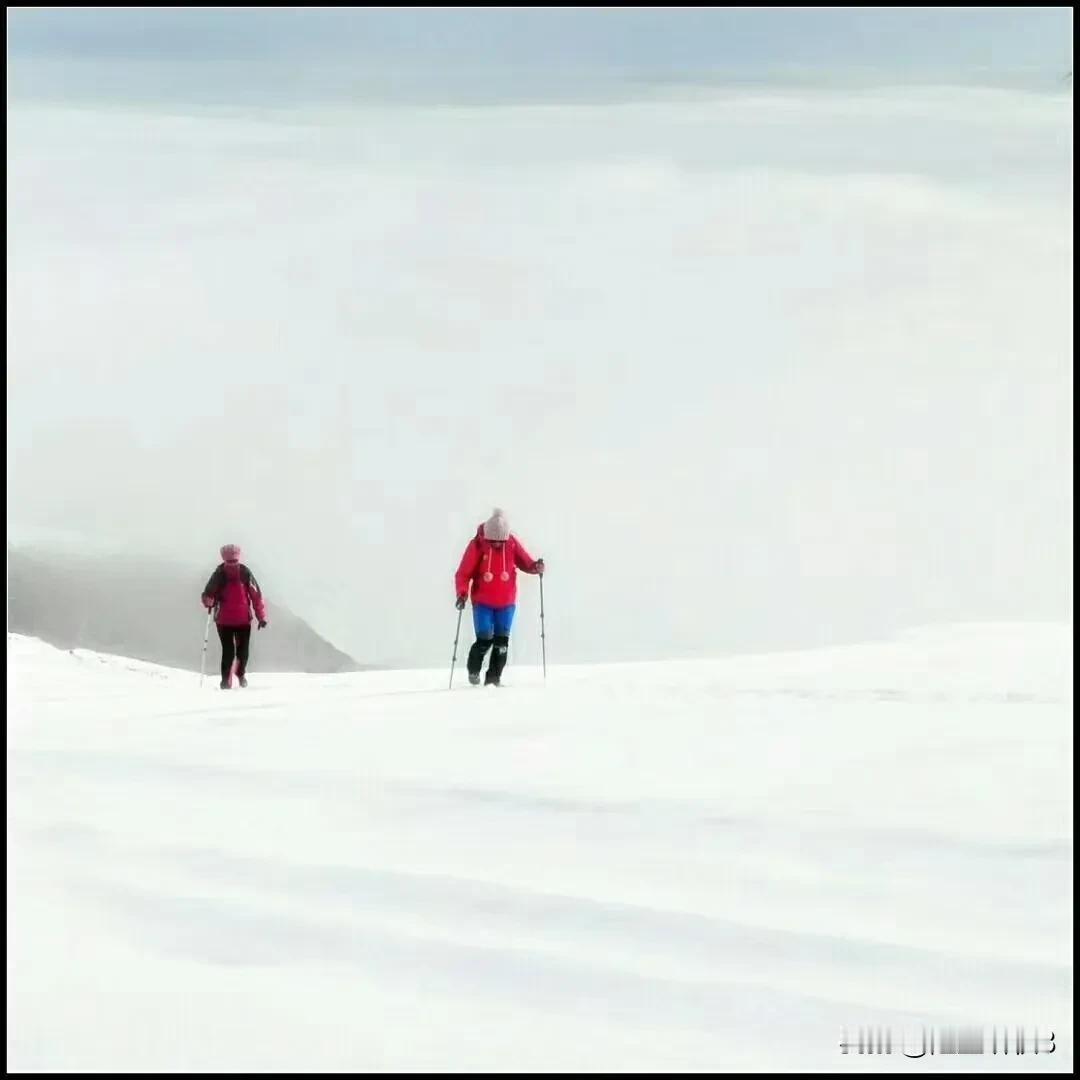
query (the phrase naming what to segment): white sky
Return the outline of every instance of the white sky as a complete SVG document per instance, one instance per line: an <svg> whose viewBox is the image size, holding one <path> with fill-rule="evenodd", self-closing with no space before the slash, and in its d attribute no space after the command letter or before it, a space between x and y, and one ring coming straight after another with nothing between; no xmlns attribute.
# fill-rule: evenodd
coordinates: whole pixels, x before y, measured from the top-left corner
<svg viewBox="0 0 1080 1080"><path fill-rule="evenodd" d="M851 640L918 623L983 619L1072 619L1072 85L1052 92L932 86L817 88L773 86L610 101L474 105L359 101L206 107L158 98L83 101L61 94L12 97L8 107L8 526L16 541L60 533L91 545L212 565L221 542L239 541L266 588L362 662L440 663L453 637L452 570L477 523L499 504L534 554L546 556L549 647L560 660L684 655ZM524 579L516 656L537 655L535 580Z"/></svg>

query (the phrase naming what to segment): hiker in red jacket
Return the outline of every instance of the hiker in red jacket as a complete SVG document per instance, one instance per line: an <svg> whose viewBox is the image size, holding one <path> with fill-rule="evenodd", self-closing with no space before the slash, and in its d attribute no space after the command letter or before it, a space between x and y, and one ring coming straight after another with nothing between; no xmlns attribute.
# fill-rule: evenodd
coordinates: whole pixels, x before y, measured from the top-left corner
<svg viewBox="0 0 1080 1080"><path fill-rule="evenodd" d="M464 552L455 579L458 609L463 609L471 591L476 639L468 654L467 667L469 682L476 686L479 682L484 658L489 648L494 647L484 683L498 686L507 658L510 631L516 607L516 570L532 574L542 574L545 568L543 559L534 560L519 539L511 533L504 511L496 508L490 518L480 526Z"/></svg>
<svg viewBox="0 0 1080 1080"><path fill-rule="evenodd" d="M203 591L202 602L207 609L216 609L216 623L222 647L221 672L221 689L231 688L231 669L235 658L237 678L241 687L247 687L246 673L251 633L252 607L260 630L268 625L265 604L261 590L251 570L240 562L241 551L238 545L226 544L219 550L223 561L214 571Z"/></svg>

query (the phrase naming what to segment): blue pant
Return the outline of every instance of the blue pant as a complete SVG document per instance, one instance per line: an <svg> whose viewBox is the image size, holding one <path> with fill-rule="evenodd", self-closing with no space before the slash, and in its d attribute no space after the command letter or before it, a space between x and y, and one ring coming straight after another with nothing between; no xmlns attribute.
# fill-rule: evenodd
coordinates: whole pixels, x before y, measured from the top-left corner
<svg viewBox="0 0 1080 1080"><path fill-rule="evenodd" d="M473 617L474 627L477 639L488 641L497 636L509 637L510 632L516 608L514 604L496 608L481 604L473 604Z"/></svg>

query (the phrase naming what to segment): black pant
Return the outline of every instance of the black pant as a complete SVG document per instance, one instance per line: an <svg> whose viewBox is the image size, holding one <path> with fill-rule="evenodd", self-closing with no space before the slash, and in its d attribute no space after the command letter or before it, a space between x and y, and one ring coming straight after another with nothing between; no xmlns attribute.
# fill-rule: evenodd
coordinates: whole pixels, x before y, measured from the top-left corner
<svg viewBox="0 0 1080 1080"><path fill-rule="evenodd" d="M234 658L238 661L237 674L239 678L245 674L249 655L251 629L250 625L238 628L217 626L218 632L222 647L221 676L223 680L228 679Z"/></svg>
<svg viewBox="0 0 1080 1080"><path fill-rule="evenodd" d="M467 660L467 671L472 675L479 675L483 665L484 658L489 649L494 645L494 649L489 663L486 681L495 681L500 679L507 660L509 637L504 635L497 635L492 638L477 638L470 650Z"/></svg>

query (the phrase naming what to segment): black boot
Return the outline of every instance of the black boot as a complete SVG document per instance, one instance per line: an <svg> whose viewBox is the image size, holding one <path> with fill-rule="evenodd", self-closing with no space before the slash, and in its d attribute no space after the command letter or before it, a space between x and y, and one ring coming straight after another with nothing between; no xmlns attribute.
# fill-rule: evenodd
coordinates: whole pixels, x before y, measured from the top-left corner
<svg viewBox="0 0 1080 1080"><path fill-rule="evenodd" d="M507 661L509 636L501 635L494 638L494 648L485 679L485 685L500 685L501 675Z"/></svg>
<svg viewBox="0 0 1080 1080"><path fill-rule="evenodd" d="M478 638L471 647L467 660L467 669L469 681L472 685L477 685L480 680L480 674L484 658L492 643L492 639L482 639Z"/></svg>

